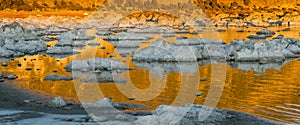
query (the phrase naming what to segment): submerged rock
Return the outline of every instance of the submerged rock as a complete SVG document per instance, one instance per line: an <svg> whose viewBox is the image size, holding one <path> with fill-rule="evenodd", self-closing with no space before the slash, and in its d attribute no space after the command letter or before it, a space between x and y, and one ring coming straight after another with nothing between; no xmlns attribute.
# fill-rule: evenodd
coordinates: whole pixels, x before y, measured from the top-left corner
<svg viewBox="0 0 300 125"><path fill-rule="evenodd" d="M264 29L255 33L258 35L265 35L267 37L271 37L276 34L275 32L267 29Z"/></svg>
<svg viewBox="0 0 300 125"><path fill-rule="evenodd" d="M140 68L143 69L147 69L152 74L158 75L162 75L167 74L171 72L189 73L196 73L198 70L198 62L152 62L150 63L146 62L142 62L134 61L135 66Z"/></svg>
<svg viewBox="0 0 300 125"><path fill-rule="evenodd" d="M45 80L56 81L64 80L68 81L73 80L73 77L71 76L61 76L53 74L51 74L47 76L43 79Z"/></svg>
<svg viewBox="0 0 300 125"><path fill-rule="evenodd" d="M263 64L258 62L230 62L228 63L231 67L242 70L243 71L247 71L252 70L256 72L265 72L269 69L271 69L280 70L283 64L283 63L272 62L268 62Z"/></svg>
<svg viewBox="0 0 300 125"><path fill-rule="evenodd" d="M248 36L247 37L247 38L252 39L266 39L268 37L264 35L250 35Z"/></svg>
<svg viewBox="0 0 300 125"><path fill-rule="evenodd" d="M107 83L111 82L118 83L126 83L128 82L124 79L120 78L86 78L88 79L83 79L79 81L82 82L94 82Z"/></svg>

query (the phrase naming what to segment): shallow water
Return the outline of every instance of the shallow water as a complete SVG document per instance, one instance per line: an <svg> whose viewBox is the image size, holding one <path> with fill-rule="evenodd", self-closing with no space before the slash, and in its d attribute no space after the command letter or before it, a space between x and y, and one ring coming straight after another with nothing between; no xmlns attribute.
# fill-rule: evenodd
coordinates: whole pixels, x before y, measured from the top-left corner
<svg viewBox="0 0 300 125"><path fill-rule="evenodd" d="M92 102L97 101L104 97L112 98L114 102L127 102L143 104L151 107L146 110L151 110L156 108L160 105L169 105L180 106L191 103L200 104L205 104L213 107L215 103L217 108L241 111L257 115L266 118L277 121L289 123L300 123L300 97L297 96L300 91L300 60L296 59L285 64L277 69L268 69L263 72L256 72L253 70L245 71L231 67L227 64L209 64L201 62L197 63L171 63L165 64L159 63L155 64L135 62L131 61L129 55L123 59L119 54L120 49L115 49L112 44L103 41L98 36L97 39L88 42L97 41L101 41L101 45L97 47L86 46L79 55L73 57L61 58L53 58L49 56L38 55L19 58L9 62L7 67L0 66L0 70L8 74L16 74L19 78L13 81L7 81L10 83L27 90L40 92L46 94L74 99L77 101ZM52 74L70 76L73 74L65 71L64 66L71 62L73 58L87 59L94 56L108 58L112 55L114 59L121 61L135 70L129 70L113 77L118 77L125 78L128 82L124 84L120 83L79 83L75 81L57 81L55 82L43 80L47 75ZM247 35L254 34L256 29L251 29L251 32L237 33L238 28L233 28L219 34L223 40L227 43L236 38L241 39L246 38ZM287 32L282 31L274 35L282 34L288 37L299 38L299 34L300 28L292 28L292 30ZM101 48L104 44L107 49L103 50ZM201 92L202 96L196 96L194 95ZM141 46L146 47L150 43L146 43ZM18 62L22 63L22 67L18 67ZM29 71L24 70L29 67L33 69ZM168 38L169 41L174 41L174 38ZM156 39L162 35L154 35ZM54 45L56 41L47 43ZM273 30L280 30L284 28L276 28ZM136 98L134 101L127 98ZM192 38L197 36L188 36ZM134 111L139 109L130 109Z"/></svg>

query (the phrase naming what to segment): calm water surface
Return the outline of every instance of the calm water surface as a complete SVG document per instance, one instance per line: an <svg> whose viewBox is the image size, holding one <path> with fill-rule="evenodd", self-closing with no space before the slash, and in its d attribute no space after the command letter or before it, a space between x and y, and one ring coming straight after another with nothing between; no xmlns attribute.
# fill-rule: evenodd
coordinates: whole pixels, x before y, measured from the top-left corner
<svg viewBox="0 0 300 125"><path fill-rule="evenodd" d="M71 62L73 58L79 57L54 58L47 56L39 55L22 57L7 63L9 67L0 67L0 70L8 74L16 74L19 78L13 81L9 81L9 83L30 91L36 91L55 96L61 96L67 99L74 99L79 102L77 94L82 95L83 100L92 102L100 100L102 96L94 95L99 92L99 87L105 97L111 98L116 102L126 102L142 104L149 106L148 110L152 110L162 104L180 106L188 103L201 104L210 104L217 102L217 108L241 111L277 121L289 123L300 123L300 97L297 96L300 91L300 60L296 59L284 64L279 70L273 69L268 69L264 72L256 72L252 70L246 71L233 68L226 64L213 64L201 65L197 63L185 64L142 64L130 61L130 56L122 58L115 49L112 44L105 42L98 37L97 39L87 42L97 41L101 41L101 46L97 47L86 46L80 55L77 56L89 58L90 53L96 53L96 57L101 57L108 58L113 55L115 59L120 61L134 69L120 74L114 77L126 78L130 83L120 84L122 83L77 83L74 86L74 81L45 81L44 78L50 74L55 74L67 76L71 76L73 74L64 70L64 66ZM234 39L243 39L250 34L254 34L256 29L252 29L248 32L240 33L236 32L239 28L233 28L219 34L224 41L229 42ZM277 34L283 34L287 37L299 38L299 34L300 28L293 28L288 32L277 32ZM177 66L182 66L186 70L173 70ZM221 83L214 82L215 78L221 80ZM26 71L27 66L34 69L30 71ZM176 38L168 38L167 41L174 41ZM106 46L106 50L101 49L102 44ZM200 97L195 96L196 93L202 93ZM22 63L21 67L17 66L18 62ZM224 82L222 82L222 74L224 74ZM132 97L136 98L136 100L128 100ZM280 30L283 28L274 28L274 30ZM150 43L141 45L145 47ZM54 45L55 41L48 44ZM155 38L160 37L156 34ZM96 89L95 86L100 86ZM57 70L57 72L52 71Z"/></svg>

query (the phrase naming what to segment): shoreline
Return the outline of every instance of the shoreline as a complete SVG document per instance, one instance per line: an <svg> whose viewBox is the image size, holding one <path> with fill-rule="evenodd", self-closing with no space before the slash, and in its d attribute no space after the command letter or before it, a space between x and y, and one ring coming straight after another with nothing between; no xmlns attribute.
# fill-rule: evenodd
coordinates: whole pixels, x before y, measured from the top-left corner
<svg viewBox="0 0 300 125"><path fill-rule="evenodd" d="M171 113L174 111L170 109L175 108L175 107L169 106L161 106L155 110L150 113L141 113L135 112L122 114L123 118L112 117L111 114L115 115L120 116L120 114L115 114L112 112L107 114L103 112L104 114L95 116L86 113L86 110L79 105L72 105L72 110L64 110L61 108L54 108L48 107L42 104L42 106L27 106L23 104L22 99L29 99L28 97L32 97L30 99L35 99L35 102L46 102L52 99L44 95L32 93L27 91L16 88L3 82L0 86L1 90L0 101L0 123L9 124L18 124L31 123L36 124L40 123L49 124L47 123L66 124L106 124L114 123L123 124L134 124L138 125L144 123L149 125L149 121L153 120L152 118L160 120L164 120L163 116L166 114L161 114L162 116L158 117L160 115L155 113L157 112L167 110L167 112ZM204 123L209 122L216 124L223 124L240 125L238 124L254 125L258 123L261 123L273 125L279 125L284 123L276 122L263 118L250 114L238 111L230 110L222 110L216 108L208 119L205 120ZM191 110L202 108L206 108L206 106L198 105L193 104L186 107L177 107L176 106L176 110L181 109L185 112L184 108L191 108ZM186 121L198 123L202 123L202 121L196 121L198 120L193 118L187 120L186 117L190 118L189 115L184 115L178 123L182 124ZM220 115L223 117L221 121L217 116ZM97 121L103 117L107 120ZM99 109L107 109L104 107L99 107ZM12 90L15 94L9 94ZM4 98L12 98L7 100ZM157 124L154 121L153 124ZM11 118L6 118L8 116ZM9 95L9 97L6 96ZM110 109L107 110L110 111Z"/></svg>

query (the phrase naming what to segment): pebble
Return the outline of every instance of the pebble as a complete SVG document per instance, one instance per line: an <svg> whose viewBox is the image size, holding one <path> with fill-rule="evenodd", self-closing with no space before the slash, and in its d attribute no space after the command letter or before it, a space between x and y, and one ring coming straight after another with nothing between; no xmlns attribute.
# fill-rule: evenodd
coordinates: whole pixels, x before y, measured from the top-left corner
<svg viewBox="0 0 300 125"><path fill-rule="evenodd" d="M135 100L137 98L128 98L128 100Z"/></svg>
<svg viewBox="0 0 300 125"><path fill-rule="evenodd" d="M8 77L7 75L7 79L12 80L16 79L17 77L13 75L9 75Z"/></svg>
<svg viewBox="0 0 300 125"><path fill-rule="evenodd" d="M0 79L0 82L4 82L5 80L4 79Z"/></svg>
<svg viewBox="0 0 300 125"><path fill-rule="evenodd" d="M208 79L204 78L199 80L202 82L208 81L206 80Z"/></svg>
<svg viewBox="0 0 300 125"><path fill-rule="evenodd" d="M4 67L8 66L8 64L4 63L2 63L3 68Z"/></svg>
<svg viewBox="0 0 300 125"><path fill-rule="evenodd" d="M67 107L63 107L62 110L71 110L72 108L68 106Z"/></svg>
<svg viewBox="0 0 300 125"><path fill-rule="evenodd" d="M24 103L28 104L34 102L34 100L24 100Z"/></svg>
<svg viewBox="0 0 300 125"><path fill-rule="evenodd" d="M24 70L28 70L28 71L33 69L31 68L27 68Z"/></svg>
<svg viewBox="0 0 300 125"><path fill-rule="evenodd" d="M201 93L196 93L198 94L194 94L199 97L199 96L203 96L202 95Z"/></svg>

